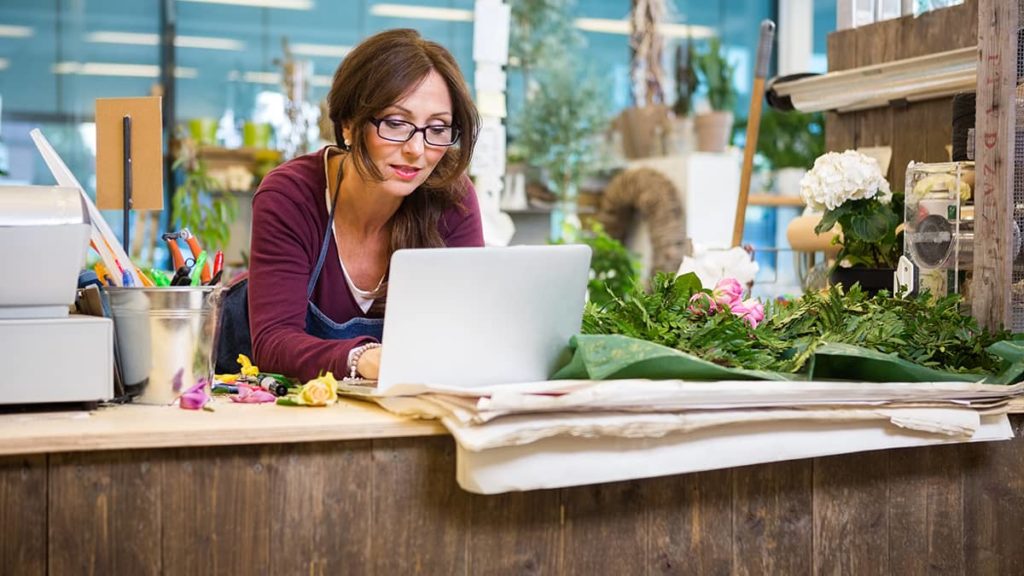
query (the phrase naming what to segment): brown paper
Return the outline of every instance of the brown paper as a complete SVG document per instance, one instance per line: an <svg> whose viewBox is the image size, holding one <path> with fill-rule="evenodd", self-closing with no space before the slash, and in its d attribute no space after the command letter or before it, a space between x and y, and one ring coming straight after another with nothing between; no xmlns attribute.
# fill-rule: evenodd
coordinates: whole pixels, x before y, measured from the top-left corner
<svg viewBox="0 0 1024 576"><path fill-rule="evenodd" d="M135 98L102 98L96 100L97 150L97 206L101 209L122 209L124 196L123 161L123 117L131 116L132 196L132 208L138 210L159 210L163 208L163 155L161 97L139 97Z"/></svg>

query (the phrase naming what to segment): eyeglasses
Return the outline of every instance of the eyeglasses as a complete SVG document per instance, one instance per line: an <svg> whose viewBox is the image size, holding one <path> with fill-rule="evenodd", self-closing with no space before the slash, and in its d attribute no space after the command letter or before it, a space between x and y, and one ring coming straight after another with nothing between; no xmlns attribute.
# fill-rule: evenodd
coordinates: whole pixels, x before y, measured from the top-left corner
<svg viewBox="0 0 1024 576"><path fill-rule="evenodd" d="M419 127L412 123L400 120L371 118L370 122L376 126L378 135L383 139L394 142L406 142L413 138L417 132L422 132L426 143L433 146L444 147L452 146L458 141L460 134L457 128L449 125L435 125Z"/></svg>

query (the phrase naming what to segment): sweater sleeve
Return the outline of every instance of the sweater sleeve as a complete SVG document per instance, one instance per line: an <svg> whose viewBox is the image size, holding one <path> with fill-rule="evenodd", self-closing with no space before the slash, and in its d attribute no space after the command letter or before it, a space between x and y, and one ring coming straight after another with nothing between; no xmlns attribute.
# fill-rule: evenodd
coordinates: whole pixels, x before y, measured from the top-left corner
<svg viewBox="0 0 1024 576"><path fill-rule="evenodd" d="M252 236L250 250L249 309L254 361L262 370L285 374L304 381L317 377L321 371L330 371L339 379L347 374L347 359L351 349L374 339L365 337L345 340L326 340L307 334L305 328L307 309L307 284L318 256L323 231L315 232L319 226L318 218L278 190L267 188L255 195L253 202ZM274 183L286 183L287 179L277 178Z"/></svg>
<svg viewBox="0 0 1024 576"><path fill-rule="evenodd" d="M471 182L467 178L466 185L466 192L462 199L461 205L447 211L443 216L444 220L442 228L442 234L447 247L480 247L484 245L481 216L479 202L476 191Z"/></svg>

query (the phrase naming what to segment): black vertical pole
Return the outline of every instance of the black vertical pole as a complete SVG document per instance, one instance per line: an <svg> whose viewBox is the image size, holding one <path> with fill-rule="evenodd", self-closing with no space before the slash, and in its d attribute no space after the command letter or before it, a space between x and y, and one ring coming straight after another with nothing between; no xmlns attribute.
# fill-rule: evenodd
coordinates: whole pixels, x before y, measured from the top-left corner
<svg viewBox="0 0 1024 576"><path fill-rule="evenodd" d="M164 160L164 205L167 218L164 224L166 231L171 231L175 219L173 208L174 178L172 146L176 113L175 102L175 76L176 60L174 43L176 34L176 23L175 0L158 0L160 4L160 73L163 92L162 109L163 139L165 153Z"/></svg>
<svg viewBox="0 0 1024 576"><path fill-rule="evenodd" d="M132 124L130 114L123 117L123 228L123 235L125 251L131 258L130 231L130 211L132 207L132 147L131 132Z"/></svg>

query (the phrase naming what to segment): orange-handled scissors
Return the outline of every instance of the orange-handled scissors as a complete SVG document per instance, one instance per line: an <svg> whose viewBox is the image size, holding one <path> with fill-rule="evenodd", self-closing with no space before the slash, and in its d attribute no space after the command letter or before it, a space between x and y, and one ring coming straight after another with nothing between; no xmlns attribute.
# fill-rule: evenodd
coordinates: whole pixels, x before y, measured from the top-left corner
<svg viewBox="0 0 1024 576"><path fill-rule="evenodd" d="M198 260L199 256L203 251L196 237L186 228L185 228L180 231L181 238L185 239L188 244L193 257ZM204 284L209 282L212 276L209 263L205 262L202 266L200 279Z"/></svg>
<svg viewBox="0 0 1024 576"><path fill-rule="evenodd" d="M180 232L173 233L166 233L161 236L167 243L170 254L171 255L173 268L176 270L184 265L185 261L177 242L178 238L182 236Z"/></svg>

